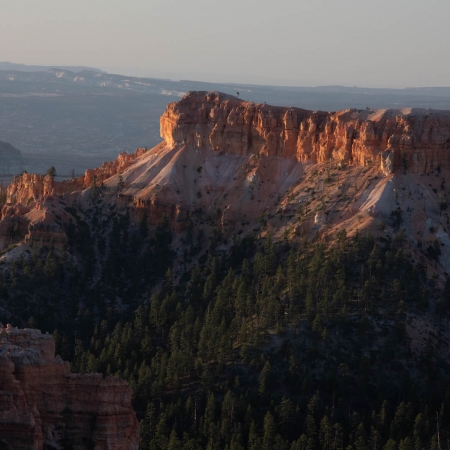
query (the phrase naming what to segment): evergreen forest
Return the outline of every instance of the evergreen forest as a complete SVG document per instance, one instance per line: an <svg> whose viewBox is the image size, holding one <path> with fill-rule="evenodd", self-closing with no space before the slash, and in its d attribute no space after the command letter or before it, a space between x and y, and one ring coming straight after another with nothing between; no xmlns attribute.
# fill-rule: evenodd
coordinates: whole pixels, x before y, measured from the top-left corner
<svg viewBox="0 0 450 450"><path fill-rule="evenodd" d="M78 223L68 231L69 243L62 248L34 243L27 254L2 266L0 285L0 322L42 329L53 334L60 357L71 362L72 371L83 373L99 372L128 380L133 392L133 405L139 419L142 450L363 450L376 449L391 450L450 449L450 367L444 355L450 345L442 334L449 327L450 281L443 286L422 258L413 257L403 231L385 235L358 233L350 238L343 230L330 242L301 238L275 239L259 230L226 238L217 226L199 223L199 219L192 216L182 234L174 235L167 220L155 228L149 227L145 216L137 227L127 211L103 216L94 208L88 222L81 218L76 208L66 208ZM425 336L423 346L413 343L408 332L412 319L428 315L441 331Z"/></svg>

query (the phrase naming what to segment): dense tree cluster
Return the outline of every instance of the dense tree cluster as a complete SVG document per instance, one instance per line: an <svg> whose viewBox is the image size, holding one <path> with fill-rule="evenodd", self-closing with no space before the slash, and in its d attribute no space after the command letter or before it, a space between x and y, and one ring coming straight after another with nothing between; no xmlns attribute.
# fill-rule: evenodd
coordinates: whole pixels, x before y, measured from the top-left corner
<svg viewBox="0 0 450 450"><path fill-rule="evenodd" d="M1 280L3 310L11 312L13 319L53 332L60 355L72 361L73 371L99 372L125 378L133 389L133 402L141 423L141 447L149 450L182 449L275 449L279 450L316 449L441 449L450 447L450 397L448 364L440 358L439 346L449 345L440 335L432 337L421 350L413 352L407 331L409 317L431 309L430 301L436 302L435 313L447 318L450 284L446 292L438 292L435 279L428 278L423 264L413 262L402 233L376 240L371 236L338 234L333 245L317 242L260 239L251 234L233 238L228 252L220 251L221 235L217 229L207 242L201 230L189 223L183 237L186 249L183 262L174 258L171 232L166 222L153 230L147 229L145 216L140 227L133 227L128 214L112 214L104 221L93 208L89 226L72 211L78 225L69 233L69 248L58 252L50 245L10 263Z"/></svg>

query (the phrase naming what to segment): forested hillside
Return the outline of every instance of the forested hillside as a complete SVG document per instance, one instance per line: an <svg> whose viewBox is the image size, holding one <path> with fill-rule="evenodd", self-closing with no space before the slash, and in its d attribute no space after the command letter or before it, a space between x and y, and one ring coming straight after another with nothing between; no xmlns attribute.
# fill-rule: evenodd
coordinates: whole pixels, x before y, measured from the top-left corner
<svg viewBox="0 0 450 450"><path fill-rule="evenodd" d="M80 372L102 372L126 379L132 385L134 406L140 420L142 449L289 449L444 449L450 446L450 404L448 342L441 334L432 333L417 343L408 330L412 321L421 316L433 316L442 332L448 328L450 282L444 287L421 260L410 255L405 235L400 231L390 237L359 233L350 238L342 230L331 243L298 238L274 240L263 229L226 239L217 227L207 230L189 221L184 232L174 237L167 222L149 230L145 217L137 228L127 213L121 215L114 210L105 218L95 207L89 214L89 224L80 218L75 207L67 210L78 222L69 232L69 245L63 249L34 245L30 253L2 266L0 321L40 328L54 334L60 356L72 362L72 370Z"/></svg>

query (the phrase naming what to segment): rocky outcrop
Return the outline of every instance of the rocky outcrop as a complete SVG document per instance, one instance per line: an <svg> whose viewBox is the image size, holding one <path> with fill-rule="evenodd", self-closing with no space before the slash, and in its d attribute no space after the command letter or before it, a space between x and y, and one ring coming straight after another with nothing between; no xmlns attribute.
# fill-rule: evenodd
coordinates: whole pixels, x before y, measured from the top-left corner
<svg viewBox="0 0 450 450"><path fill-rule="evenodd" d="M450 111L418 109L386 110L358 110L350 109L338 112L308 111L303 109L271 106L246 102L231 96L215 92L190 92L178 102L169 104L161 119L161 134L168 146L189 145L199 148L208 147L219 154L246 155L253 154L291 158L304 162L323 162L334 160L363 166L376 165L386 173L404 168L414 173L425 173L441 166L450 167Z"/></svg>
<svg viewBox="0 0 450 450"><path fill-rule="evenodd" d="M103 163L100 167L86 170L85 175L71 180L61 181L55 181L54 177L47 175L43 175L23 173L14 177L7 189L6 196L6 200L7 204L14 204L19 203L25 205L30 205L43 198L52 195L56 196L91 187L96 183L99 185L105 180L123 171L128 167L140 156L144 154L147 150L146 148L139 148L133 153L122 152L115 160Z"/></svg>
<svg viewBox="0 0 450 450"><path fill-rule="evenodd" d="M123 152L113 161L103 163L101 166L95 169L90 169L86 170L85 174L81 181L85 188L93 187L94 182L99 183L123 171L128 167L140 156L147 152L147 148L139 148L133 153Z"/></svg>
<svg viewBox="0 0 450 450"><path fill-rule="evenodd" d="M134 162L140 156L147 152L147 148L139 148L133 153L122 152L115 161L106 162L98 168L87 170L84 176L64 181L56 181L54 177L47 175L29 174L25 172L15 176L6 190L6 202L1 209L0 218L0 251L15 243L22 242L29 243L33 242L37 245L61 248L69 241L64 227L73 221L59 201L62 196L94 186L101 186L104 180L122 172Z"/></svg>
<svg viewBox="0 0 450 450"><path fill-rule="evenodd" d="M46 175L42 175L23 173L23 174L15 176L7 189L7 203L12 204L21 203L19 204L28 205L45 196L51 195L55 193L54 188L55 183L53 177Z"/></svg>
<svg viewBox="0 0 450 450"><path fill-rule="evenodd" d="M16 174L22 172L24 169L24 161L21 152L8 143L0 141L0 174Z"/></svg>
<svg viewBox="0 0 450 450"><path fill-rule="evenodd" d="M74 220L71 216L64 208L64 204L61 204L57 194L45 196L39 193L40 197L36 199L29 200L23 203L14 202L5 204L1 210L0 219L0 251L13 244L21 242L35 245L38 247L50 247L61 249L68 243L68 238L64 227L68 225ZM30 195L31 188L24 188L21 192L20 187L17 193L18 197ZM14 180L10 188L15 184ZM30 177L27 173L25 177ZM37 176L31 176L32 179Z"/></svg>
<svg viewBox="0 0 450 450"><path fill-rule="evenodd" d="M62 449L67 448L109 450L138 449L139 431L135 414L131 406L131 390L126 382L110 376L105 379L99 374L79 375L70 373L69 363L63 361L59 356L55 356L55 344L52 336L43 334L38 330L26 329L22 330L9 326L4 328L0 324L0 448L15 450L40 450L44 448Z"/></svg>

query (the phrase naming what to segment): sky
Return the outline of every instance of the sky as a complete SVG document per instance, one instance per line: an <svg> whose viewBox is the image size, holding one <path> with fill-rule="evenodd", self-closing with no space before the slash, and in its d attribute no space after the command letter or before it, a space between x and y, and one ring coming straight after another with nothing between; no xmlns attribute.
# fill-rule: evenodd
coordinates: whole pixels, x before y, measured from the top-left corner
<svg viewBox="0 0 450 450"><path fill-rule="evenodd" d="M95 67L114 73L139 76L206 81L303 86L337 85L371 87L450 86L450 0L120 0L0 0L0 61L41 65L79 65Z"/></svg>

